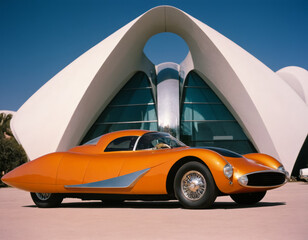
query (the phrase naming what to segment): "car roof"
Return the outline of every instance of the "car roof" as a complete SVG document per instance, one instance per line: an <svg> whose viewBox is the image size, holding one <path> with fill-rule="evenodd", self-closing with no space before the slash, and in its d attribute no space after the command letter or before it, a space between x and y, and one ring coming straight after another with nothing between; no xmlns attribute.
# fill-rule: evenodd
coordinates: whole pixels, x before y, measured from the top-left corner
<svg viewBox="0 0 308 240"><path fill-rule="evenodd" d="M124 137L127 136L135 136L139 137L147 133L155 132L156 131L142 130L135 129L131 130L122 130L109 133L102 135L96 144L87 144L79 146L73 147L73 148L69 150L69 152L88 153L94 154L97 153L101 153L107 146L110 142L118 138Z"/></svg>
<svg viewBox="0 0 308 240"><path fill-rule="evenodd" d="M141 136L145 134L146 133L155 132L153 131L145 130L133 129L131 130L124 130L108 133L103 135L98 142L97 145L100 149L105 149L109 143L115 139L122 137L129 136Z"/></svg>

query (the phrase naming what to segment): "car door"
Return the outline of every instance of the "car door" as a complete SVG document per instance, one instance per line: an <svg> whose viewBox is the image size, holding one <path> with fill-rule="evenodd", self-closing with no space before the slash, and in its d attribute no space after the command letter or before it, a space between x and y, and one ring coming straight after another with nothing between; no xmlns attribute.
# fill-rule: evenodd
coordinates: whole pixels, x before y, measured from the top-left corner
<svg viewBox="0 0 308 240"><path fill-rule="evenodd" d="M112 178L115 185L117 181L116 179L119 175L121 169L125 160L129 156L133 149L135 143L139 136L124 136L126 137L121 137L111 141L103 152L92 157L89 162L84 178L84 183L88 183L107 180ZM112 187L112 183L110 186Z"/></svg>

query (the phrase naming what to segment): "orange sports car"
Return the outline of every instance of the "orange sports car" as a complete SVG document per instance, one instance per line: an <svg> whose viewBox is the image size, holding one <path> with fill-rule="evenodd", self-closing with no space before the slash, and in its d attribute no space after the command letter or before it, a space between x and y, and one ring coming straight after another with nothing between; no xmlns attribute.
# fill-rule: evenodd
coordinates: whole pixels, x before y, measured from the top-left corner
<svg viewBox="0 0 308 240"><path fill-rule="evenodd" d="M257 153L242 155L223 149L211 147L205 148L193 148L185 145L167 133L139 130L125 130L106 134L81 146L75 147L66 152L59 152L48 154L37 159L24 164L3 176L2 181L11 186L31 192L31 196L35 204L39 207L54 207L59 205L65 197L80 198L84 200L100 199L104 202L121 201L132 199L137 200L166 200L177 199L186 208L210 208L217 196L230 195L233 200L240 204L253 204L259 202L265 195L267 190L279 187L287 182L287 173L281 163L275 159L267 155Z"/></svg>

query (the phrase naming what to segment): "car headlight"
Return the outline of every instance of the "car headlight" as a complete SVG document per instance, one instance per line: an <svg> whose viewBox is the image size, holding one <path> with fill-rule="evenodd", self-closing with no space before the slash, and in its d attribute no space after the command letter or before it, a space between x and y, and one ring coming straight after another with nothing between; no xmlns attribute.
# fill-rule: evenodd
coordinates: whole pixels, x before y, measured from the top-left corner
<svg viewBox="0 0 308 240"><path fill-rule="evenodd" d="M223 169L224 175L229 179L232 177L233 173L233 168L229 163L225 165Z"/></svg>
<svg viewBox="0 0 308 240"><path fill-rule="evenodd" d="M277 170L285 174L288 179L289 175L289 174L282 165L278 167Z"/></svg>
<svg viewBox="0 0 308 240"><path fill-rule="evenodd" d="M285 172L285 168L281 165L282 166L279 166L277 170L283 172Z"/></svg>
<svg viewBox="0 0 308 240"><path fill-rule="evenodd" d="M248 177L246 175L242 175L244 176L241 176L238 180L239 183L243 186L247 186L248 182Z"/></svg>

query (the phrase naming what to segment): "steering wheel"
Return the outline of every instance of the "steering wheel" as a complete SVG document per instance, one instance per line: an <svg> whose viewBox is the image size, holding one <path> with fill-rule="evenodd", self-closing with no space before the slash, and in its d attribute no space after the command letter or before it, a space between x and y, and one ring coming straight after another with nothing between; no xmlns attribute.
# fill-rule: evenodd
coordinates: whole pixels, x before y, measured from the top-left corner
<svg viewBox="0 0 308 240"><path fill-rule="evenodd" d="M164 143L159 143L153 148L156 149L163 149L167 148L171 149L171 148L168 144Z"/></svg>

